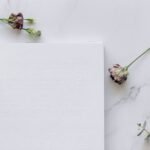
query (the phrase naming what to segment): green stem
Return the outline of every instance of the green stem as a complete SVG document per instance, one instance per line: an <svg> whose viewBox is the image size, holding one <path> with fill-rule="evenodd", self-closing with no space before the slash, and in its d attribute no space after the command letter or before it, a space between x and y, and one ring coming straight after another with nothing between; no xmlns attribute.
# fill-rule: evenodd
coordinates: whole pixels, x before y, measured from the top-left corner
<svg viewBox="0 0 150 150"><path fill-rule="evenodd" d="M133 60L130 64L126 66L127 69L134 63L141 57L145 54L150 50L150 48L148 48L148 49L143 52L143 53Z"/></svg>
<svg viewBox="0 0 150 150"><path fill-rule="evenodd" d="M8 21L6 22L11 21L13 20L5 18L0 18L0 21ZM28 18L26 19L23 20L29 21L33 19Z"/></svg>
<svg viewBox="0 0 150 150"><path fill-rule="evenodd" d="M22 28L22 30L23 30L30 34L28 31L28 28Z"/></svg>
<svg viewBox="0 0 150 150"><path fill-rule="evenodd" d="M23 28L21 29L26 31L28 29L25 28Z"/></svg>
<svg viewBox="0 0 150 150"><path fill-rule="evenodd" d="M31 34L30 28L23 28L21 29L27 32L27 33Z"/></svg>
<svg viewBox="0 0 150 150"><path fill-rule="evenodd" d="M34 19L30 18L26 18L23 20L27 21L32 24L34 23Z"/></svg>
<svg viewBox="0 0 150 150"><path fill-rule="evenodd" d="M8 22L8 19L6 18L0 18L0 21L7 22Z"/></svg>
<svg viewBox="0 0 150 150"><path fill-rule="evenodd" d="M30 20L34 20L30 18L27 18L23 20L29 21Z"/></svg>

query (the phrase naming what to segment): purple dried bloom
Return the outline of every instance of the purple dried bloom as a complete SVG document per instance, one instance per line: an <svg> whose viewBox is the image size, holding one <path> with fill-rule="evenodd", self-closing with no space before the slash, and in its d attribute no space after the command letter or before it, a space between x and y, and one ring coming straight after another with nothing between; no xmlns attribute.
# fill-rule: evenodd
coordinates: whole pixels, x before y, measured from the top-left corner
<svg viewBox="0 0 150 150"><path fill-rule="evenodd" d="M109 68L110 76L112 79L112 81L113 79L116 83L121 84L125 81L127 80L128 72L128 71L127 67L122 67L118 64L115 65L111 68Z"/></svg>
<svg viewBox="0 0 150 150"><path fill-rule="evenodd" d="M22 13L14 14L13 13L9 16L8 20L8 24L14 29L18 29L21 30L23 27L23 20L24 22L23 14Z"/></svg>
<svg viewBox="0 0 150 150"><path fill-rule="evenodd" d="M110 74L110 76L112 79L113 80L117 83L120 84L124 83L127 79L128 75L128 71L129 67L133 64L141 57L149 51L150 51L150 48L149 48L142 53L142 54L137 57L128 65L124 67L123 67L118 64L114 65L113 67L108 69L108 70Z"/></svg>
<svg viewBox="0 0 150 150"><path fill-rule="evenodd" d="M1 21L8 24L14 29L23 30L27 32L27 33L33 37L39 37L41 36L41 32L40 30L36 30L33 28L24 28L24 20L31 24L35 23L34 22L34 19L32 18L25 18L25 20L22 13L15 14L13 13L8 17L10 18L0 18L0 22Z"/></svg>

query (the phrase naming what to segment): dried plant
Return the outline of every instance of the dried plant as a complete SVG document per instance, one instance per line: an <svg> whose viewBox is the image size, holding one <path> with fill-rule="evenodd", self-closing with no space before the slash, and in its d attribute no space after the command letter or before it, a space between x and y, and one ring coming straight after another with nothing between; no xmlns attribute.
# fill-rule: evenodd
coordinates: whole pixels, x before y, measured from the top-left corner
<svg viewBox="0 0 150 150"><path fill-rule="evenodd" d="M108 69L109 73L110 73L110 77L111 77L113 81L119 84L120 84L124 83L127 79L129 72L128 71L129 67L133 64L141 57L146 53L149 51L150 51L150 48L149 48L145 51L135 59L128 65L124 67L120 66L122 65L117 64L113 66L113 67Z"/></svg>
<svg viewBox="0 0 150 150"><path fill-rule="evenodd" d="M40 30L36 30L33 28L25 28L24 25L24 21L26 21L31 24L35 23L34 22L34 19L32 18L25 18L25 20L22 13L15 14L13 13L7 18L0 18L0 22L1 21L11 26L13 29L22 30L26 31L27 33L33 37L37 37L41 36L41 32Z"/></svg>

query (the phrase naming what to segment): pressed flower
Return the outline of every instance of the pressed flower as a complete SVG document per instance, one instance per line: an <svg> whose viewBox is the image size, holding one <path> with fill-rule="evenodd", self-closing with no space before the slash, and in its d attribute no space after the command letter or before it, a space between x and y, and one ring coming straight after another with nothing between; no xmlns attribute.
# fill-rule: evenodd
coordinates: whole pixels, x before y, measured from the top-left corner
<svg viewBox="0 0 150 150"><path fill-rule="evenodd" d="M135 59L128 65L124 67L123 67L120 65L119 64L115 64L113 67L108 69L108 70L110 74L110 76L112 79L113 80L117 83L120 84L124 83L127 79L129 73L128 72L129 67L134 63L142 56L150 50L150 48L149 48L145 51Z"/></svg>

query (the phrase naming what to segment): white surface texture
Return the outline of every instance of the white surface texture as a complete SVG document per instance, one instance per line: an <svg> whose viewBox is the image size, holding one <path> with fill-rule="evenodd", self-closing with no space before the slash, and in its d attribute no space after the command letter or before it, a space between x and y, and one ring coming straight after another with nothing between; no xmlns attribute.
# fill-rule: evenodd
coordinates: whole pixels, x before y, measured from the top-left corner
<svg viewBox="0 0 150 150"><path fill-rule="evenodd" d="M123 65L127 64L144 49L150 47L150 21L149 17L150 11L150 0L42 0L0 0L0 17L7 16L12 12L22 11L27 17L33 17L37 19L37 28L42 30L43 34L42 39L35 41L22 34L16 34L8 27L0 23L0 42L34 42L77 41L103 41L105 46L105 100L106 136L105 150L136 150L138 149L143 150L144 145L143 136L141 139L136 137L137 128L136 123L149 118L150 114L149 109L150 103L148 97L149 97L150 83L150 72L148 68L150 55L143 58L131 68L128 80L125 85L119 86L111 81L108 74L108 67L115 63L119 63ZM148 145L148 149L150 149Z"/></svg>
<svg viewBox="0 0 150 150"><path fill-rule="evenodd" d="M101 44L58 44L11 44L3 46L3 50L0 51L0 107L0 149L5 150L74 150L92 150L90 149L98 150L104 148L104 101L103 68L103 48Z"/></svg>

